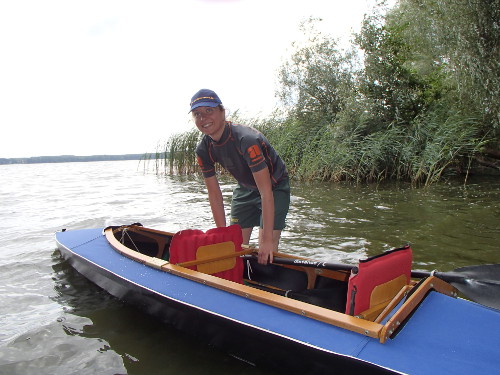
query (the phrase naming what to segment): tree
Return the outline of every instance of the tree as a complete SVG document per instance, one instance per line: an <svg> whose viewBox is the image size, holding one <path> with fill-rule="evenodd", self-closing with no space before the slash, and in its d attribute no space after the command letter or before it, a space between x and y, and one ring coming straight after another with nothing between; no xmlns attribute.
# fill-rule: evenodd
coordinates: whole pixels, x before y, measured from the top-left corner
<svg viewBox="0 0 500 375"><path fill-rule="evenodd" d="M425 112L435 99L440 97L442 86L439 81L444 78L440 73L440 66L422 59L422 54L408 36L408 30L411 26L408 22L402 21L400 17L395 17L395 11L386 14L378 11L373 14L365 17L360 33L356 35L355 41L364 54L364 69L359 79L359 90L372 117L370 132L382 130L391 125L409 125L416 117ZM423 61L427 65L425 70L420 69Z"/></svg>
<svg viewBox="0 0 500 375"><path fill-rule="evenodd" d="M304 45L294 44L296 51L282 67L279 73L280 90L276 94L286 107L293 108L293 115L299 120L320 126L326 123L334 123L337 114L341 111L350 92L354 86L352 70L352 56L339 50L336 40L324 36L313 28L315 23L322 20L310 19L300 25L301 30L308 38Z"/></svg>
<svg viewBox="0 0 500 375"><path fill-rule="evenodd" d="M500 0L401 0L399 7L394 11L399 23L405 23L409 26L405 37L421 51L433 57L435 62L444 67L454 86L456 97L456 104L462 111L477 115L481 120L484 134L488 133L496 139L500 136L500 60Z"/></svg>

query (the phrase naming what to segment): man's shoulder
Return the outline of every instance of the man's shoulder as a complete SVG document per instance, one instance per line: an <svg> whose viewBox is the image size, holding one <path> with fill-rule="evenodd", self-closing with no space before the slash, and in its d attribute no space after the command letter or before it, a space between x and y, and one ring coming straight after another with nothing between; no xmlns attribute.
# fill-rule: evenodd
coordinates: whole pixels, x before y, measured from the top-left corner
<svg viewBox="0 0 500 375"><path fill-rule="evenodd" d="M198 144L196 148L196 153L202 152L208 150L212 141L210 137L206 135L204 135Z"/></svg>
<svg viewBox="0 0 500 375"><path fill-rule="evenodd" d="M255 138L259 137L261 133L255 129L251 127L245 125L239 124L235 124L231 123L230 125L232 134L234 138L239 139L246 137L250 137Z"/></svg>

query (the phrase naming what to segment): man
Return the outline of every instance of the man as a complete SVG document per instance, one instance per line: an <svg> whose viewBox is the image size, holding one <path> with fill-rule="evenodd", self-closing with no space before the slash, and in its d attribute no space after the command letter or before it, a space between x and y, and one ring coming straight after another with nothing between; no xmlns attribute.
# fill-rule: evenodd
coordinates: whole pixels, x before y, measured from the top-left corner
<svg viewBox="0 0 500 375"><path fill-rule="evenodd" d="M284 227L290 201L290 191L288 174L284 163L263 135L251 127L233 124L225 119L225 110L219 97L212 90L202 89L192 97L190 111L197 127L204 135L196 150L197 159L204 176L214 220L217 227L227 226L222 193L215 172L216 161L231 174L239 182L233 192L231 207L231 224L238 224L242 227L243 243L248 244L254 227L259 225L259 263L266 264L273 261L273 251L277 251L281 232Z"/></svg>

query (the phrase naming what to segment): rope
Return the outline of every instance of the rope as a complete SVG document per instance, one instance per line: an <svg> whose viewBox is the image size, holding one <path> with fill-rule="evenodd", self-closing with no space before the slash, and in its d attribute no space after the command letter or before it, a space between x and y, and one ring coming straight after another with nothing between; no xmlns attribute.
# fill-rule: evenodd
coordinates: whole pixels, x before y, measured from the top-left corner
<svg viewBox="0 0 500 375"><path fill-rule="evenodd" d="M122 231L122 235L120 239L120 243L125 244L125 234L131 242L137 252L140 252L137 246L136 245L128 232L128 228L124 228Z"/></svg>
<svg viewBox="0 0 500 375"><path fill-rule="evenodd" d="M252 280L251 276L252 270L250 260L247 260L247 276L248 280Z"/></svg>

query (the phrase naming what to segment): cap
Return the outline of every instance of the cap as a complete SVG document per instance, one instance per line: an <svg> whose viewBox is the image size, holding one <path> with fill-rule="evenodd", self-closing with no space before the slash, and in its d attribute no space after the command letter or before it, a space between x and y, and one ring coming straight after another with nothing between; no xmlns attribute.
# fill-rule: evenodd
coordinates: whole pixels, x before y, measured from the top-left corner
<svg viewBox="0 0 500 375"><path fill-rule="evenodd" d="M216 107L222 104L221 100L215 92L211 90L207 89L200 89L192 98L190 104L191 108L189 112L190 112L196 108L201 107Z"/></svg>

